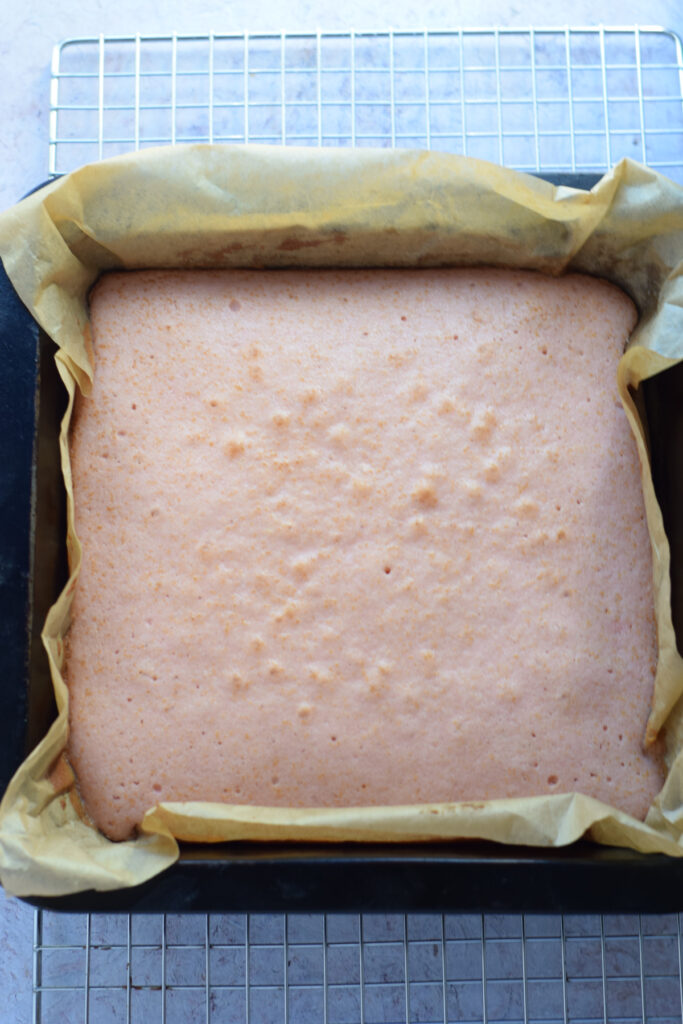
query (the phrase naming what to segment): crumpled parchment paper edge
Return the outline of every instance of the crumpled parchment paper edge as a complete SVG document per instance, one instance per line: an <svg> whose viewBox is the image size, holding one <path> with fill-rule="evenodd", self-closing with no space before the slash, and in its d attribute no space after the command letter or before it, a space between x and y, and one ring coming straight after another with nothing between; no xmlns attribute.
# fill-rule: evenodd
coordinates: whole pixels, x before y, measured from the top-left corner
<svg viewBox="0 0 683 1024"><path fill-rule="evenodd" d="M272 149L268 147L189 146L148 151L84 167L0 215L0 255L19 296L59 346L58 367L71 396L60 439L68 496L70 582L48 616L44 633L60 714L46 738L19 769L0 805L0 878L7 891L20 895L60 895L91 888L103 890L137 884L161 871L178 857L177 840L425 841L457 837L546 846L564 845L586 834L598 842L683 856L682 665L671 624L668 545L649 473L645 434L627 388L683 358L683 190L655 172L624 160L589 194L551 186L527 176L475 160L441 154L403 151ZM513 800L411 807L290 810L206 804L162 804L147 813L137 840L113 844L84 821L69 771L47 773L67 741L68 693L61 674L71 595L81 555L73 524L67 432L76 385L87 393L93 372L86 303L88 289L101 271L115 267L204 266L441 265L519 265L552 274L575 270L604 276L623 287L635 300L642 316L619 369L619 390L638 443L653 556L660 659L647 737L652 740L665 720L672 737L669 778L644 823L577 793Z"/></svg>

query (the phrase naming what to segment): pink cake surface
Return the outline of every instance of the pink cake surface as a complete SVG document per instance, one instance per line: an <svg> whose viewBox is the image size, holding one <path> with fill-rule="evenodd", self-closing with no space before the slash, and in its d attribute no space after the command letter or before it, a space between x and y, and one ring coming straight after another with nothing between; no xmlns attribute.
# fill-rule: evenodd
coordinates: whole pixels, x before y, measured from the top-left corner
<svg viewBox="0 0 683 1024"><path fill-rule="evenodd" d="M96 824L115 840L131 835L146 811L160 801L205 801L293 807L389 805L472 800L580 791L643 818L662 782L661 763L642 748L656 662L651 563L636 449L616 391L616 366L637 317L631 301L613 285L578 274L552 279L530 271L446 270L153 271L106 274L90 296L96 372L92 397L78 401L72 436L76 526L84 551L68 640L67 680L70 693L69 755L86 808Z"/></svg>

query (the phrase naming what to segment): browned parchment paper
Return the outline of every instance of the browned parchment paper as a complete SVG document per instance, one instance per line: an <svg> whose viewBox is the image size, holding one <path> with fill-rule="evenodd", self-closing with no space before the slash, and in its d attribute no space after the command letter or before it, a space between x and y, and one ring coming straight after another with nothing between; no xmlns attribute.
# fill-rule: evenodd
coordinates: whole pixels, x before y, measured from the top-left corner
<svg viewBox="0 0 683 1024"><path fill-rule="evenodd" d="M457 837L546 846L564 845L587 833L599 842L683 856L683 664L677 652L670 614L669 549L649 474L645 435L627 388L683 358L683 189L647 168L624 160L589 194L551 186L530 177L467 158L420 152L197 146L151 150L92 165L71 174L0 215L0 255L19 296L59 346L58 365L71 399L60 436L68 499L71 581L48 616L44 633L60 714L47 736L18 771L0 805L0 878L7 891L20 895L59 895L90 888L105 890L140 883L170 865L179 853L176 840L285 839L340 841L412 841ZM660 660L647 736L653 738L666 721L670 769L664 788L643 824L586 796L572 794L471 804L379 808L289 810L206 804L164 804L148 812L137 840L114 844L89 826L79 814L72 775L65 769L49 774L66 742L68 693L61 674L64 636L81 555L73 527L73 504L66 437L76 387L89 391L92 371L86 301L89 286L103 270L112 268L230 266L425 266L443 264L524 267L556 275L570 269L604 276L624 288L637 303L642 317L619 369L619 388L640 450L648 522L652 541Z"/></svg>

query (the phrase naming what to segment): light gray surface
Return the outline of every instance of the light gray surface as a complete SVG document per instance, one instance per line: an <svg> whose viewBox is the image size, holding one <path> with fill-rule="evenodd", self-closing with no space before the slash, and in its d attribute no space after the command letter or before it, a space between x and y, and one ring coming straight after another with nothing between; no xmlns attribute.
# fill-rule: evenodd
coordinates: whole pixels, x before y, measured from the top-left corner
<svg viewBox="0 0 683 1024"><path fill-rule="evenodd" d="M29 188L46 177L48 162L48 114L51 47L62 38L98 34L234 31L375 28L451 28L461 26L530 25L659 24L683 33L683 7L675 0L626 0L618 6L606 0L581 0L568 6L536 0L521 6L489 0L477 4L434 2L425 9L410 0L377 0L372 10L357 0L341 5L325 0L305 0L296 8L282 0L268 0L259 6L244 0L228 5L204 0L191 5L175 0L164 3L162 18L159 6L147 0L121 0L115 4L87 3L65 0L58 4L34 0L28 4L8 3L3 13L4 30L0 42L0 145L2 160L0 179L0 209L10 205ZM3 994L0 1020L22 1024L30 1019L31 995L30 991L33 914L29 907L0 895L0 990ZM680 1004L671 1008L670 1019L681 1020Z"/></svg>

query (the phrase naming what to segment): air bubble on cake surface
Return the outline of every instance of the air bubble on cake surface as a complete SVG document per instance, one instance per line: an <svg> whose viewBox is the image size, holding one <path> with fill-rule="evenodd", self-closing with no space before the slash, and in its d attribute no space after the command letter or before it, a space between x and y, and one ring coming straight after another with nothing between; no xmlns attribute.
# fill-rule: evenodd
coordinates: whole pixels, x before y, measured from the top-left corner
<svg viewBox="0 0 683 1024"><path fill-rule="evenodd" d="M232 458L242 454L245 450L247 445L247 437L243 430L235 430L228 434L223 444L223 449L226 455Z"/></svg>
<svg viewBox="0 0 683 1024"><path fill-rule="evenodd" d="M142 663L138 670L138 675L155 683L158 679L157 673L154 669L154 666L148 663Z"/></svg>
<svg viewBox="0 0 683 1024"><path fill-rule="evenodd" d="M220 410L221 411L225 409L227 405L227 400L225 395L217 393L209 393L204 400L207 406L212 409Z"/></svg>
<svg viewBox="0 0 683 1024"><path fill-rule="evenodd" d="M410 349L402 348L389 350L386 354L387 361L391 364L392 369L399 369L403 367L416 356L416 349Z"/></svg>
<svg viewBox="0 0 683 1024"><path fill-rule="evenodd" d="M203 563L212 564L217 560L224 551L224 546L216 542L216 538L202 537L196 542L195 550L198 557Z"/></svg>
<svg viewBox="0 0 683 1024"><path fill-rule="evenodd" d="M341 373L336 376L333 388L333 393L347 397L351 397L355 392L355 386L353 378L344 373Z"/></svg>
<svg viewBox="0 0 683 1024"><path fill-rule="evenodd" d="M263 370L260 364L257 360L254 360L249 363L248 370L248 375L250 380L256 383L262 382L264 378Z"/></svg>
<svg viewBox="0 0 683 1024"><path fill-rule="evenodd" d="M497 419L494 409L490 406L480 406L475 408L470 421L469 431L470 435L474 440L483 441L490 439L497 424Z"/></svg>
<svg viewBox="0 0 683 1024"><path fill-rule="evenodd" d="M316 385L309 385L302 390L300 397L301 401L304 406L309 406L318 402L322 397L322 389Z"/></svg>
<svg viewBox="0 0 683 1024"><path fill-rule="evenodd" d="M230 677L230 684L233 694L241 693L249 689L250 684L248 679L247 679L239 672L233 672Z"/></svg>
<svg viewBox="0 0 683 1024"><path fill-rule="evenodd" d="M205 431L195 428L191 428L185 431L185 440L189 445L196 446L204 443L207 439L207 435Z"/></svg>
<svg viewBox="0 0 683 1024"><path fill-rule="evenodd" d="M412 535L416 537L421 537L427 535L429 530L427 521L424 515L420 514L411 517L409 520L409 525Z"/></svg>
<svg viewBox="0 0 683 1024"><path fill-rule="evenodd" d="M319 473L319 479L325 481L331 481L335 486L340 487L347 484L351 476L349 469L341 462L337 460L330 460L321 467Z"/></svg>
<svg viewBox="0 0 683 1024"><path fill-rule="evenodd" d="M271 618L277 623L289 620L298 621L299 615L303 608L303 604L299 601L291 600L286 602L271 613Z"/></svg>
<svg viewBox="0 0 683 1024"><path fill-rule="evenodd" d="M485 480L489 483L495 483L500 479L502 470L501 463L498 459L492 458L484 461L482 469L482 474Z"/></svg>
<svg viewBox="0 0 683 1024"><path fill-rule="evenodd" d="M252 341L249 345L244 348L241 353L243 359L250 362L260 359L263 353L260 344L256 341Z"/></svg>
<svg viewBox="0 0 683 1024"><path fill-rule="evenodd" d="M353 493L356 497L365 498L369 496L373 489L373 480L367 475L361 476L357 475L352 478L351 484Z"/></svg>
<svg viewBox="0 0 683 1024"><path fill-rule="evenodd" d="M315 566L316 554L312 553L302 553L293 559L291 565L296 576L303 580L305 580L309 578Z"/></svg>
<svg viewBox="0 0 683 1024"><path fill-rule="evenodd" d="M425 401L429 394L429 388L424 380L419 380L411 386L410 393L410 399L414 402L421 402Z"/></svg>
<svg viewBox="0 0 683 1024"><path fill-rule="evenodd" d="M325 686L329 685L333 680L333 673L329 666L322 664L313 664L308 667L308 674L310 679L319 684Z"/></svg>
<svg viewBox="0 0 683 1024"><path fill-rule="evenodd" d="M337 445L344 446L348 443L351 433L349 426L343 422L337 422L328 429L327 434L331 441Z"/></svg>
<svg viewBox="0 0 683 1024"><path fill-rule="evenodd" d="M523 549L530 550L541 548L547 545L550 539L550 537L547 531L538 529L525 536L524 544L522 545Z"/></svg>
<svg viewBox="0 0 683 1024"><path fill-rule="evenodd" d="M378 696L387 691L388 687L388 679L389 673L380 669L379 665L374 665L366 673L367 692L373 697Z"/></svg>
<svg viewBox="0 0 683 1024"><path fill-rule="evenodd" d="M474 499L478 499L482 497L483 493L483 488L481 483L478 479L467 478L461 481L463 490L468 497Z"/></svg>
<svg viewBox="0 0 683 1024"><path fill-rule="evenodd" d="M434 480L429 478L424 477L413 486L411 493L416 502L423 506L428 508L436 506L438 502L438 497L436 484Z"/></svg>
<svg viewBox="0 0 683 1024"><path fill-rule="evenodd" d="M291 419L291 414L288 410L282 409L277 409L272 413L271 420L275 427L282 428L289 426Z"/></svg>
<svg viewBox="0 0 683 1024"><path fill-rule="evenodd" d="M535 518L539 513L539 503L534 499L527 496L522 496L513 503L513 510L521 517Z"/></svg>

